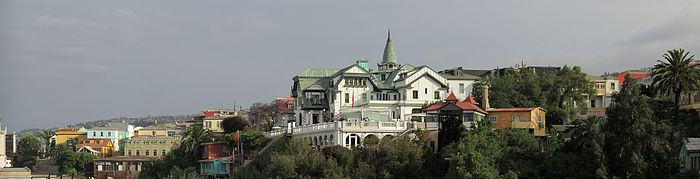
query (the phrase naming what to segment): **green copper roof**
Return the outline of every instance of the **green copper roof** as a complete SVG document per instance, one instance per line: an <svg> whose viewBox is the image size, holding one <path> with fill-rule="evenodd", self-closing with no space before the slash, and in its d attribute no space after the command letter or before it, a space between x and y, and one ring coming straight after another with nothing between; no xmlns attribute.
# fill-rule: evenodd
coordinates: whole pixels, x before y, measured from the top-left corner
<svg viewBox="0 0 700 179"><path fill-rule="evenodd" d="M307 69L307 70L298 75L298 77L329 77L333 75L339 71L339 69Z"/></svg>
<svg viewBox="0 0 700 179"><path fill-rule="evenodd" d="M384 51L383 56L382 63L391 63L389 62L397 63L396 56L390 37L390 30L388 33L388 37Z"/></svg>

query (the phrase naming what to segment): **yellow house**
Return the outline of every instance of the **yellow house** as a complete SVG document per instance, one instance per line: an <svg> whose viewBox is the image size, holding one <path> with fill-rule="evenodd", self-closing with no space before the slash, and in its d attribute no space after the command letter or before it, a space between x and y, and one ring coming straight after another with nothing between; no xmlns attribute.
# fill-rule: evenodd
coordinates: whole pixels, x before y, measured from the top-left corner
<svg viewBox="0 0 700 179"><path fill-rule="evenodd" d="M100 158L103 158L112 156L115 147L112 142L111 139L101 138L87 138L80 140L80 144L78 144L78 152L88 152L93 154Z"/></svg>
<svg viewBox="0 0 700 179"><path fill-rule="evenodd" d="M179 133L184 129L180 126L178 126L174 124L166 124L158 125L157 122L153 125L142 128L137 131L135 136L174 136L179 135Z"/></svg>
<svg viewBox="0 0 700 179"><path fill-rule="evenodd" d="M487 110L488 114L488 119L494 124L493 127L496 128L505 128L509 127L514 128L523 128L530 129L530 133L534 134L534 136L546 136L545 124L545 115L546 111L544 109L537 107L532 108L503 108L497 109L493 108Z"/></svg>
<svg viewBox="0 0 700 179"><path fill-rule="evenodd" d="M81 132L80 129L76 128L65 128L61 129L56 129L55 137L56 145L60 144L73 145L77 145L80 140L87 137L87 131L85 131Z"/></svg>
<svg viewBox="0 0 700 179"><path fill-rule="evenodd" d="M213 132L224 132L222 125L223 121L225 117L221 116L215 116L211 117L205 118L203 120L203 127Z"/></svg>

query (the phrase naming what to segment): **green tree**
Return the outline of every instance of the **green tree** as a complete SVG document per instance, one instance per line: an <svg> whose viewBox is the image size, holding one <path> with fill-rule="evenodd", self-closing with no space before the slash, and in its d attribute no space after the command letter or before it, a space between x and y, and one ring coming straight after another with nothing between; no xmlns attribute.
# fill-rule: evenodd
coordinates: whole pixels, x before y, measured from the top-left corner
<svg viewBox="0 0 700 179"><path fill-rule="evenodd" d="M545 92L546 103L545 107L548 111L546 115L547 121L547 125L562 124L567 124L571 122L575 119L577 114L585 113L588 109L586 96L592 96L594 93L593 85L585 78L586 74L582 72L580 66L575 66L572 68L565 66L554 72L543 75L540 81L541 90Z"/></svg>
<svg viewBox="0 0 700 179"><path fill-rule="evenodd" d="M694 55L691 55L683 49L674 49L672 50L668 50L663 56L666 61L657 60L659 63L654 66L651 75L653 79L652 85L657 92L665 95L668 94L673 94L675 99L675 119L678 120L678 115L680 108L680 97L683 92L688 92L696 90L700 88L700 71L698 68L698 64L693 62Z"/></svg>
<svg viewBox="0 0 700 179"><path fill-rule="evenodd" d="M489 96L490 106L496 108L530 107L541 106L544 102L544 98L539 85L539 80L532 70L525 68L518 69L508 68L503 76L495 77L490 75L482 77L474 84L472 95L474 99L482 99L483 90L482 86L487 85L489 86Z"/></svg>
<svg viewBox="0 0 700 179"><path fill-rule="evenodd" d="M51 145L50 140L53 135L54 135L54 131L52 130L50 130L46 129L48 130L43 130L42 133L39 134L39 138L43 139L45 145L44 147L44 151L46 154L48 156L51 150L50 150L52 146Z"/></svg>
<svg viewBox="0 0 700 179"><path fill-rule="evenodd" d="M450 160L450 165L445 177L448 178L500 178L497 164L497 160L502 154L504 146L504 141L491 131L491 125L485 120L483 120L478 123L477 127L473 129L471 134L463 138L458 142L452 143L445 148L445 154Z"/></svg>
<svg viewBox="0 0 700 179"><path fill-rule="evenodd" d="M18 167L31 167L35 165L37 160L37 158L39 155L39 151L41 148L41 144L39 140L33 136L29 135L22 138L21 139L18 144L18 152L20 155L18 159L18 162L16 163Z"/></svg>
<svg viewBox="0 0 700 179"><path fill-rule="evenodd" d="M93 169L93 160L97 158L95 155L88 153L80 153L69 150L67 150L60 153L56 160L56 165L60 166L59 167L59 172L62 174L67 174L73 176L83 176L87 173L91 173Z"/></svg>
<svg viewBox="0 0 700 179"><path fill-rule="evenodd" d="M229 117L225 118L222 123L223 128L225 133L232 133L236 131L240 131L246 129L244 128L248 126L248 122L241 116L239 115L235 115L237 116Z"/></svg>
<svg viewBox="0 0 700 179"><path fill-rule="evenodd" d="M211 132L207 129L200 125L192 125L187 128L182 137L181 142L180 148L182 148L185 156L186 161L190 161L195 164L199 158L201 154L201 149L200 144L206 142L212 141L212 136Z"/></svg>
<svg viewBox="0 0 700 179"><path fill-rule="evenodd" d="M572 139L569 143L571 152L574 153L573 158L569 158L575 169L570 171L571 173L570 177L577 176L584 178L605 178L608 174L604 150L604 144L605 136L601 128L602 120L596 117L590 117L586 120L578 120L577 125L572 135Z"/></svg>
<svg viewBox="0 0 700 179"><path fill-rule="evenodd" d="M658 178L662 178L670 176L677 172L677 163L672 161L675 154L672 150L670 142L671 140L671 128L666 120L653 119L653 111L650 105L649 97L642 95L639 85L635 83L624 83L622 90L618 93L613 95L613 102L611 106L607 108L606 112L608 119L603 128L605 132L605 157L607 161L609 175L615 177L625 177L638 178L643 177ZM625 80L633 80L628 73Z"/></svg>

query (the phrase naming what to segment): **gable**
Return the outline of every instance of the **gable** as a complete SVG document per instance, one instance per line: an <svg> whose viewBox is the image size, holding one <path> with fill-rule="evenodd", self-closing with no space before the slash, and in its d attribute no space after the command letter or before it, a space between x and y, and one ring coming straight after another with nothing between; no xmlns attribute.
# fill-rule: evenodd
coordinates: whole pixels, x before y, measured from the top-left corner
<svg viewBox="0 0 700 179"><path fill-rule="evenodd" d="M346 71L344 72L347 73L368 73L365 70L360 67L355 65L356 66L353 66L349 69Z"/></svg>
<svg viewBox="0 0 700 179"><path fill-rule="evenodd" d="M431 78L431 80L438 84L442 87L447 87L447 79L446 79L433 70L427 67L423 66L424 67L421 67L416 71L409 74L406 77L399 79L398 84L397 86L405 87L403 86L409 86L423 77L427 77Z"/></svg>

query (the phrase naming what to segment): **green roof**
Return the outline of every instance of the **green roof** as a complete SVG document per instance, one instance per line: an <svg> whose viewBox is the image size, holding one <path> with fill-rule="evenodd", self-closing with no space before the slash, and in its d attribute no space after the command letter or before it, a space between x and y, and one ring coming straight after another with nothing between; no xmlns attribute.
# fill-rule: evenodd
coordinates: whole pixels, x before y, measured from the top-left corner
<svg viewBox="0 0 700 179"><path fill-rule="evenodd" d="M396 56L391 39L390 38L390 30L388 33L388 38L385 47L382 60L382 63L397 63Z"/></svg>
<svg viewBox="0 0 700 179"><path fill-rule="evenodd" d="M477 80L479 77L472 75L466 74L461 75L457 76L453 75L440 75L449 80Z"/></svg>
<svg viewBox="0 0 700 179"><path fill-rule="evenodd" d="M586 75L586 76L585 78L590 81L597 80L603 80L604 78L598 76Z"/></svg>
<svg viewBox="0 0 700 179"><path fill-rule="evenodd" d="M308 69L298 75L296 76L301 77L330 77L332 76L340 70L338 69Z"/></svg>

